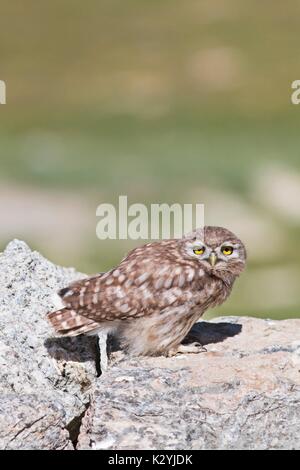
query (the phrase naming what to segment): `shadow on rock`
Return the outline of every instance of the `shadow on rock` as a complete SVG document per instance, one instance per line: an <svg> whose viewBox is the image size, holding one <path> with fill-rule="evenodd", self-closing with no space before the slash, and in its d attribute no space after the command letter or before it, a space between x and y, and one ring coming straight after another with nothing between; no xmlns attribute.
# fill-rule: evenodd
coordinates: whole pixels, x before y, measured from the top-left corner
<svg viewBox="0 0 300 470"><path fill-rule="evenodd" d="M242 325L235 323L227 323L223 322L219 323L214 323L202 321L194 325L186 337L183 342L186 344L196 341L203 345L203 346L212 343L218 343L223 341L238 334L242 331Z"/></svg>
<svg viewBox="0 0 300 470"><path fill-rule="evenodd" d="M68 361L81 362L94 361L97 354L98 354L97 347L97 338L92 337L88 336L81 336L73 338L67 337L50 337L45 340L44 344L50 356L58 361Z"/></svg>

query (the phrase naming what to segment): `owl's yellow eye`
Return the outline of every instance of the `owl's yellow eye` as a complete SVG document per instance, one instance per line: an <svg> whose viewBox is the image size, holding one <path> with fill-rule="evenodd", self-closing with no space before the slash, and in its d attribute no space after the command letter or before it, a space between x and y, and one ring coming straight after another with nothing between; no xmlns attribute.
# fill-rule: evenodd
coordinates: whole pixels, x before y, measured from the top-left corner
<svg viewBox="0 0 300 470"><path fill-rule="evenodd" d="M205 251L205 247L200 247L202 248L198 248L193 250L196 255L202 255Z"/></svg>
<svg viewBox="0 0 300 470"><path fill-rule="evenodd" d="M229 246L226 246L222 248L222 253L227 256L231 255L233 252L233 248Z"/></svg>

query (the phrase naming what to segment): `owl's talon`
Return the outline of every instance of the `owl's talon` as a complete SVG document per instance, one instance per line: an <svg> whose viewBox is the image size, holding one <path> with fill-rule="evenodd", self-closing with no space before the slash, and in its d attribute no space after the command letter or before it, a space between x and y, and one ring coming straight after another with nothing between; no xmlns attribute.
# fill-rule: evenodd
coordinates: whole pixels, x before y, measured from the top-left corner
<svg viewBox="0 0 300 470"><path fill-rule="evenodd" d="M176 350L173 349L168 352L168 357L171 357L179 353L184 354L194 353L195 354L203 352L207 352L207 349L199 343L197 342L193 342L195 343L185 344L180 344Z"/></svg>
<svg viewBox="0 0 300 470"><path fill-rule="evenodd" d="M186 346L190 346L191 345L197 348L199 350L196 352L207 352L207 350L202 344L198 342L194 342L194 343L187 344Z"/></svg>
<svg viewBox="0 0 300 470"><path fill-rule="evenodd" d="M171 349L173 350L169 350L167 353L167 357L169 358L175 356L177 354L177 350Z"/></svg>

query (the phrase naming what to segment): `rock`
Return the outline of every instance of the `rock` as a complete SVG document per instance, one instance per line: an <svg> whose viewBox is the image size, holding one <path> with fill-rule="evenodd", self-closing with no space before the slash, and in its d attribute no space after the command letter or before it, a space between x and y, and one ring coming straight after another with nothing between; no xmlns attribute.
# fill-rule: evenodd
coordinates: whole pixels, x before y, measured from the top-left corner
<svg viewBox="0 0 300 470"><path fill-rule="evenodd" d="M0 437L1 449L10 450L21 450L25 449L36 450L56 450L73 449L69 434L66 428L65 413L59 402L53 403L49 399L44 399L37 395L32 394L18 395L13 393L11 394L5 394L0 397L0 406L1 410L0 421Z"/></svg>
<svg viewBox="0 0 300 470"><path fill-rule="evenodd" d="M76 440L76 422L85 410L88 403L92 386L97 376L95 357L95 340L91 338L53 338L53 332L46 318L46 313L56 308L54 294L62 287L74 280L85 276L72 270L55 266L36 252L32 252L25 243L15 240L9 244L5 251L0 256L0 382L1 404L0 435L0 448L40 448L51 449L69 448L71 442L70 437Z"/></svg>
<svg viewBox="0 0 300 470"><path fill-rule="evenodd" d="M300 320L290 320L280 321L227 317L199 323L193 328L193 336L207 346L207 352L196 355L184 355L168 358L116 359L116 363L99 380L89 409L84 418L77 449L160 449L164 450L171 449L291 449L300 447L300 383L299 379L300 365Z"/></svg>
<svg viewBox="0 0 300 470"><path fill-rule="evenodd" d="M195 325L186 342L198 340L207 347L207 352L195 355L181 355L170 358L128 358L110 342L111 352L108 369L100 377L97 368L99 353L96 339L91 337L55 338L46 318L46 312L59 307L54 292L72 281L85 276L73 270L55 266L36 252L32 252L24 242L12 241L0 258L0 449L74 449L155 449L288 449L299 448L300 432L300 333L300 320L276 321L234 317L219 318L208 322L202 321Z"/></svg>

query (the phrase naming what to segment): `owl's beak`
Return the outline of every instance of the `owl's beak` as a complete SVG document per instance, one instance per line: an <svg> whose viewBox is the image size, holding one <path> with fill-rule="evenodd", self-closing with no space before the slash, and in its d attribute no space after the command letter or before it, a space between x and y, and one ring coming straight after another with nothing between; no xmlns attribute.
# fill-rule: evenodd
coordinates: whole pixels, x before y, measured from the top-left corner
<svg viewBox="0 0 300 470"><path fill-rule="evenodd" d="M212 252L209 257L209 261L212 267L214 267L216 265L217 259L218 259L216 254L213 252Z"/></svg>

